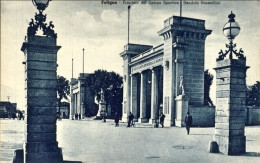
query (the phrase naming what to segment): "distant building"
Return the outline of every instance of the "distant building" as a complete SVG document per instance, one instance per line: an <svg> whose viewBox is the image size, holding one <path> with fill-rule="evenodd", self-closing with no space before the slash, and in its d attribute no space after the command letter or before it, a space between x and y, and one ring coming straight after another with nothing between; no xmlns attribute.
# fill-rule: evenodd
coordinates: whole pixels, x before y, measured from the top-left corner
<svg viewBox="0 0 260 163"><path fill-rule="evenodd" d="M91 93L90 88L87 82L87 77L92 74L86 73L80 73L78 78L77 79L73 78L71 79L70 86L71 97L70 106L70 119L75 118L76 113L77 114L79 118L84 118L86 115L88 109L93 109L95 106L94 97L95 96Z"/></svg>
<svg viewBox="0 0 260 163"><path fill-rule="evenodd" d="M124 51L119 54L123 60L124 85L123 88L123 114L122 121L126 122L130 112L133 113L136 121L153 123L160 112L162 112L166 115L165 122L165 126L174 126L177 118L176 109L176 97L184 93L189 99L189 109L193 115L195 110L190 107L193 106L202 106L204 103L204 71L205 41L207 36L212 32L205 28L205 20L184 17L172 16L164 21L164 28L157 33L163 40L162 44L155 46L139 44L128 44L124 47ZM214 120L214 109L211 112Z"/></svg>
<svg viewBox="0 0 260 163"><path fill-rule="evenodd" d="M60 111L60 117L63 119L69 119L70 105L70 103L66 102L61 102ZM57 112L59 112L59 106L57 106Z"/></svg>
<svg viewBox="0 0 260 163"><path fill-rule="evenodd" d="M17 104L15 103L11 103L7 101L1 101L0 104L0 118L12 118L16 116L17 106Z"/></svg>
<svg viewBox="0 0 260 163"><path fill-rule="evenodd" d="M260 105L260 82L258 81L257 81L258 95L258 100L257 98L258 104L259 107Z"/></svg>

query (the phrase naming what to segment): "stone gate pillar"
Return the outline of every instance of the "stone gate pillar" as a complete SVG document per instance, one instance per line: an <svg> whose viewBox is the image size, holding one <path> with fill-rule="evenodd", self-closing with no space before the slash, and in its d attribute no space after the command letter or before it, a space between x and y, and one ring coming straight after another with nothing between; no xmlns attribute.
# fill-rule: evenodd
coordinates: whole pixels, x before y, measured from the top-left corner
<svg viewBox="0 0 260 163"><path fill-rule="evenodd" d="M62 160L62 153L60 148L58 148L58 143L56 137L56 116L57 96L57 92L55 88L57 81L57 53L60 48L61 47L56 45L56 38L54 37L37 36L33 35L28 35L27 42L24 42L21 50L24 52L25 60L25 83L26 101L27 113L25 117L25 131L24 154L24 162L28 163L43 162L57 162Z"/></svg>
<svg viewBox="0 0 260 163"><path fill-rule="evenodd" d="M23 150L16 150L13 162L35 163L37 162L44 163L58 163L63 161L62 151L58 146L56 130L57 88L56 90L57 82L57 53L61 46L57 46L57 34L53 31L54 26L51 21L47 26L46 19L46 14L43 14L43 10L48 6L48 1L39 1L34 3L34 4L40 12L35 14L35 19L32 19L27 30L27 35L21 49L24 53L25 59L24 63L25 65L25 93L26 103L25 126L24 140ZM37 35L37 31L42 30L43 36Z"/></svg>
<svg viewBox="0 0 260 163"><path fill-rule="evenodd" d="M202 105L204 101L204 63L205 39L212 31L205 28L205 21L203 20L185 17L172 16L164 21L164 28L158 32L159 36L162 36L164 40L163 60L164 64L163 75L163 109L165 116L165 126L171 126L175 125L176 114L176 103L175 99L178 95L179 78L183 75L185 89L185 93L189 98L189 104L196 105Z"/></svg>
<svg viewBox="0 0 260 163"><path fill-rule="evenodd" d="M216 88L217 92L216 97L216 108L215 129L215 133L212 141L216 141L219 147L219 152L230 155L239 154L245 153L246 147L246 138L244 134L245 132L245 111L246 89L246 72L247 68L245 59L225 59L217 62L216 73L217 86Z"/></svg>
<svg viewBox="0 0 260 163"><path fill-rule="evenodd" d="M236 44L233 43L234 38L239 34L240 29L239 25L235 20L235 14L232 13L228 16L229 20L226 24L223 29L224 35L228 38L230 42L225 46L229 49L225 51L225 53L221 50L217 59L216 76L217 87L216 88L216 98L215 133L213 138L213 142L210 143L210 147L209 152L219 152L230 155L235 155L245 153L246 149L245 124L245 113L246 91L246 71L249 67L246 66L246 59L243 54L243 50L241 48L239 51L235 50ZM228 53L229 55L228 59L224 59ZM234 54L236 55L237 59L233 59Z"/></svg>

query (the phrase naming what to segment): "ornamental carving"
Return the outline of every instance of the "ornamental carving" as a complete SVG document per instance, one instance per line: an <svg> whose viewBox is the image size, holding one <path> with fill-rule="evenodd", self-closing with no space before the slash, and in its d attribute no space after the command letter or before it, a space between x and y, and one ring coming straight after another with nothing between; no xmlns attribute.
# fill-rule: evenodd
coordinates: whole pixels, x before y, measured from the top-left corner
<svg viewBox="0 0 260 163"><path fill-rule="evenodd" d="M244 52L241 47L240 50L237 52L236 48L235 50L236 44L233 44L231 41L228 45L227 43L226 46L228 49L227 51L226 49L224 53L223 50L220 50L218 58L215 60L219 61L223 60L229 52L230 54L230 59L232 59L232 53L234 53L237 57L239 59L243 59L243 60L245 59Z"/></svg>
<svg viewBox="0 0 260 163"><path fill-rule="evenodd" d="M46 13L44 16L41 11L39 14L35 13L35 20L33 19L31 19L31 23L30 21L29 26L27 30L27 34L30 35L36 35L36 31L37 32L39 28L43 31L43 35L47 36L48 37L52 37L56 38L57 36L57 35L54 31L54 29L53 31L54 26L51 20L47 26L47 23L45 23L46 19Z"/></svg>

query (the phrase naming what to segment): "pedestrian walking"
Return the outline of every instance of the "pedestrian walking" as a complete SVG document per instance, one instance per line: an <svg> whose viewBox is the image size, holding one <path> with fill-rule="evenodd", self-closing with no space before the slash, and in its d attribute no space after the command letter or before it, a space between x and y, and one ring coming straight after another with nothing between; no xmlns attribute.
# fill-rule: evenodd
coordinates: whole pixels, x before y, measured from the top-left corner
<svg viewBox="0 0 260 163"><path fill-rule="evenodd" d="M187 114L185 118L186 128L188 136L190 132L190 128L192 125L192 121L193 121L192 117L188 111Z"/></svg>
<svg viewBox="0 0 260 163"><path fill-rule="evenodd" d="M130 115L128 117L128 126L126 127L129 127L134 124L133 122L134 116L130 111Z"/></svg>
<svg viewBox="0 0 260 163"><path fill-rule="evenodd" d="M119 115L116 111L115 116L115 127L119 126Z"/></svg>
<svg viewBox="0 0 260 163"><path fill-rule="evenodd" d="M160 123L163 129L164 125L164 122L165 116L162 112L160 115Z"/></svg>

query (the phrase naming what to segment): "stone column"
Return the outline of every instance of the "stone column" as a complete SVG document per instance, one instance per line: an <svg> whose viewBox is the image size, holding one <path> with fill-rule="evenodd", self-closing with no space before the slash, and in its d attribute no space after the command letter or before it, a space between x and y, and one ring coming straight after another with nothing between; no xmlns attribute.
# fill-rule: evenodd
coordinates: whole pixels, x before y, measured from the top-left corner
<svg viewBox="0 0 260 163"><path fill-rule="evenodd" d="M155 122L156 114L158 114L158 76L157 72L153 67L152 71L152 75L151 88L151 117L149 121L150 124L151 122L151 124Z"/></svg>
<svg viewBox="0 0 260 163"><path fill-rule="evenodd" d="M73 94L73 114L75 120L76 108L76 94L77 93Z"/></svg>
<svg viewBox="0 0 260 163"><path fill-rule="evenodd" d="M133 116L134 114L134 121L137 121L137 76L132 74L131 77L131 107L130 111L131 109Z"/></svg>
<svg viewBox="0 0 260 163"><path fill-rule="evenodd" d="M217 89L216 98L216 108L215 129L215 133L213 139L218 145L220 152L224 154L233 155L241 154L245 153L246 149L245 125L245 111L246 89L246 72L247 68L245 59L227 59L223 60L217 61L216 74L216 80L217 84L216 91Z"/></svg>
<svg viewBox="0 0 260 163"><path fill-rule="evenodd" d="M25 115L25 131L24 154L24 162L29 163L34 163L39 162L43 163L58 162L63 160L62 155L61 149L58 147L58 143L56 137L56 115L57 97L57 93L55 88L57 81L57 53L60 48L61 47L56 45L56 38L54 37L27 35L28 41L23 43L22 50L25 55L25 61L26 67L25 74L25 82L27 115Z"/></svg>
<svg viewBox="0 0 260 163"><path fill-rule="evenodd" d="M125 74L127 75L124 75L124 80L123 84L124 82L123 89L123 101L122 106L123 104L122 110L123 108L122 112L123 116L122 114L122 122L127 122L127 121L129 114L131 106L130 99L131 101L131 95L130 97L131 91L131 78L129 74Z"/></svg>
<svg viewBox="0 0 260 163"><path fill-rule="evenodd" d="M146 108L147 110L146 106L147 100L146 101L147 97L146 90L147 79L146 81L147 76L146 72L142 71L144 72L139 73L141 74L141 80L140 95L140 117L139 122L144 123L142 122L147 122L146 113Z"/></svg>
<svg viewBox="0 0 260 163"><path fill-rule="evenodd" d="M78 91L77 96L77 102L76 100L77 110L78 117L79 119L80 109L80 93Z"/></svg>
<svg viewBox="0 0 260 163"><path fill-rule="evenodd" d="M85 105L84 107L85 103L85 97L86 91L85 80L83 72L81 75L80 73L79 84L80 88L79 90L79 94L80 98L79 99L80 103L79 101L80 109L80 118L82 119L84 118L85 108L84 109Z"/></svg>
<svg viewBox="0 0 260 163"><path fill-rule="evenodd" d="M70 102L70 110L69 119L73 119L75 113L74 108L74 98L72 86L72 83L70 85L70 99L71 97ZM71 81L72 82L72 78Z"/></svg>
<svg viewBox="0 0 260 163"><path fill-rule="evenodd" d="M78 114L77 105L77 100L78 102L77 98L77 94L79 93L75 93L74 96L74 117L77 112Z"/></svg>

